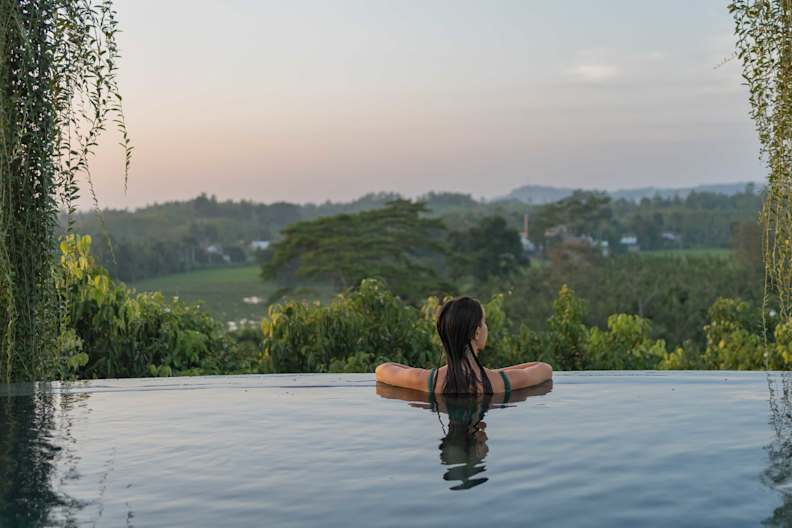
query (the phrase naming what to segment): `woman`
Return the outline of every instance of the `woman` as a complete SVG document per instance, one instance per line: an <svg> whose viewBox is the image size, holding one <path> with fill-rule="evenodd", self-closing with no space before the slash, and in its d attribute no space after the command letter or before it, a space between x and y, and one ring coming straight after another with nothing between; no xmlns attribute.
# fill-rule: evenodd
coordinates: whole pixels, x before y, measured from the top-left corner
<svg viewBox="0 0 792 528"><path fill-rule="evenodd" d="M550 365L540 362L531 362L493 370L484 368L477 356L486 345L488 333L483 307L478 301L469 297L461 297L447 302L442 308L437 320L437 330L442 342L447 364L439 369L427 370L390 362L379 365L375 371L377 381L396 386L425 391L431 394L440 393L448 395L469 395L509 393L513 390L540 384L552 378L552 369Z"/></svg>

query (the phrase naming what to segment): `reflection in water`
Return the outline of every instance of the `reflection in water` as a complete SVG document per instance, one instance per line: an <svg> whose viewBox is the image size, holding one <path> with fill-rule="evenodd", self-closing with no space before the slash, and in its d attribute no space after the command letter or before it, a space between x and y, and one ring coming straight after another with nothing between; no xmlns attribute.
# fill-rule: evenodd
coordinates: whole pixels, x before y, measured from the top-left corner
<svg viewBox="0 0 792 528"><path fill-rule="evenodd" d="M774 510L773 515L764 521L763 525L774 526L789 526L792 522L792 373L785 372L778 374L768 374L770 421L774 434L773 442L767 447L769 460L768 466L762 475L763 482L770 487L782 493L783 504Z"/></svg>
<svg viewBox="0 0 792 528"><path fill-rule="evenodd" d="M52 525L52 514L57 510L61 510L67 520L71 517L68 513L79 507L75 501L57 492L54 488L56 463L68 454L64 453L69 437L69 425L67 412L74 402L74 397L53 394L45 384L0 385L0 526L33 527Z"/></svg>
<svg viewBox="0 0 792 528"><path fill-rule="evenodd" d="M442 398L448 418L448 425L447 430L438 411L438 416L443 427L444 436L439 446L441 463L449 467L442 478L447 481L461 481L450 489L455 490L468 489L484 483L488 478L473 478L478 474L484 472L486 468L483 462L489 451L487 444L486 424L483 420L485 413L490 408L492 396L487 395L476 399L471 398L445 397L438 398L437 407L441 405Z"/></svg>
<svg viewBox="0 0 792 528"><path fill-rule="evenodd" d="M528 397L548 394L552 389L552 381L535 387L513 391L506 402L502 394L473 397L432 396L428 393L378 383L376 387L377 394L381 397L406 401L413 407L422 408L436 412L443 431L443 437L439 446L441 463L448 467L443 476L444 481L459 482L449 489L454 490L462 490L472 488L488 481L487 477L480 476L486 469L484 461L489 452L487 442L486 423L482 420L489 408L505 408L516 402L525 401ZM444 420L443 415L446 415L447 425Z"/></svg>

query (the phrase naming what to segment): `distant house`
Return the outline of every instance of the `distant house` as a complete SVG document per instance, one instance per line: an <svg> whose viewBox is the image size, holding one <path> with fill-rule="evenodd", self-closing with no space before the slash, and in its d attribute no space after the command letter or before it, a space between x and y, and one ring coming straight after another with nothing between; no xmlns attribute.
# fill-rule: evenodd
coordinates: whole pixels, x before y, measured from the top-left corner
<svg viewBox="0 0 792 528"><path fill-rule="evenodd" d="M639 252L640 248L637 237L633 235L624 235L620 240L620 244L625 247L628 252Z"/></svg>
<svg viewBox="0 0 792 528"><path fill-rule="evenodd" d="M270 245L270 241L260 240L255 240L250 242L249 247L252 251L262 251L267 250Z"/></svg>
<svg viewBox="0 0 792 528"><path fill-rule="evenodd" d="M523 252L529 254L533 254L536 250L536 246L525 234L521 233L520 237L521 245L522 243Z"/></svg>
<svg viewBox="0 0 792 528"><path fill-rule="evenodd" d="M227 255L222 246L213 244L206 247L206 252L209 256L209 261L216 263L230 263L231 259L229 255Z"/></svg>
<svg viewBox="0 0 792 528"><path fill-rule="evenodd" d="M602 255L605 257L609 256L610 252L609 242L605 240L598 240L600 241L595 241L595 246L598 247Z"/></svg>
<svg viewBox="0 0 792 528"><path fill-rule="evenodd" d="M565 236L567 232L567 227L564 225L556 225L558 226L553 226L546 229L545 228L544 237L548 239Z"/></svg>
<svg viewBox="0 0 792 528"><path fill-rule="evenodd" d="M555 245L563 246L569 250L573 250L582 251L594 249L598 251L604 256L608 256L610 252L609 242L602 240L597 240L589 235L574 235L570 234L566 225L558 225L546 229L544 233L547 240Z"/></svg>

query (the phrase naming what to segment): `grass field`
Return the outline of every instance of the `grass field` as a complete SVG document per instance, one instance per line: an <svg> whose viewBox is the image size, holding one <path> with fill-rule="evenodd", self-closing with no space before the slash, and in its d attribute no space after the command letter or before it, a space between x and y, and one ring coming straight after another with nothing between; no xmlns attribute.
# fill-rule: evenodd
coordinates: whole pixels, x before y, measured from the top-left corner
<svg viewBox="0 0 792 528"><path fill-rule="evenodd" d="M263 281L259 276L260 266L216 268L164 276L143 280L128 285L139 291L160 291L167 297L176 297L188 303L199 303L219 319L225 321L238 321L242 319L259 321L266 312L266 301L279 287L276 283ZM294 295L310 299L329 300L334 293L330 285L313 285L302 289ZM250 301L259 301L258 305Z"/></svg>

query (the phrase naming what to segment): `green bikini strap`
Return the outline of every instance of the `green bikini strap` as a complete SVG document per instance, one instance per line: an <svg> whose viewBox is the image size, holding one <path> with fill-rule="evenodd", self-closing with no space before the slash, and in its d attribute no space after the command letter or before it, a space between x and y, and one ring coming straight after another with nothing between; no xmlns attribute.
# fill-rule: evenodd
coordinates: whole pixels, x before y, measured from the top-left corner
<svg viewBox="0 0 792 528"><path fill-rule="evenodd" d="M428 382L429 402L433 408L435 404L434 385L434 379L436 368L430 370Z"/></svg>
<svg viewBox="0 0 792 528"><path fill-rule="evenodd" d="M511 386L510 381L507 376L505 371L501 370L500 373L502 379L505 387L504 392L504 399L503 404L507 403L510 397L511 391Z"/></svg>

